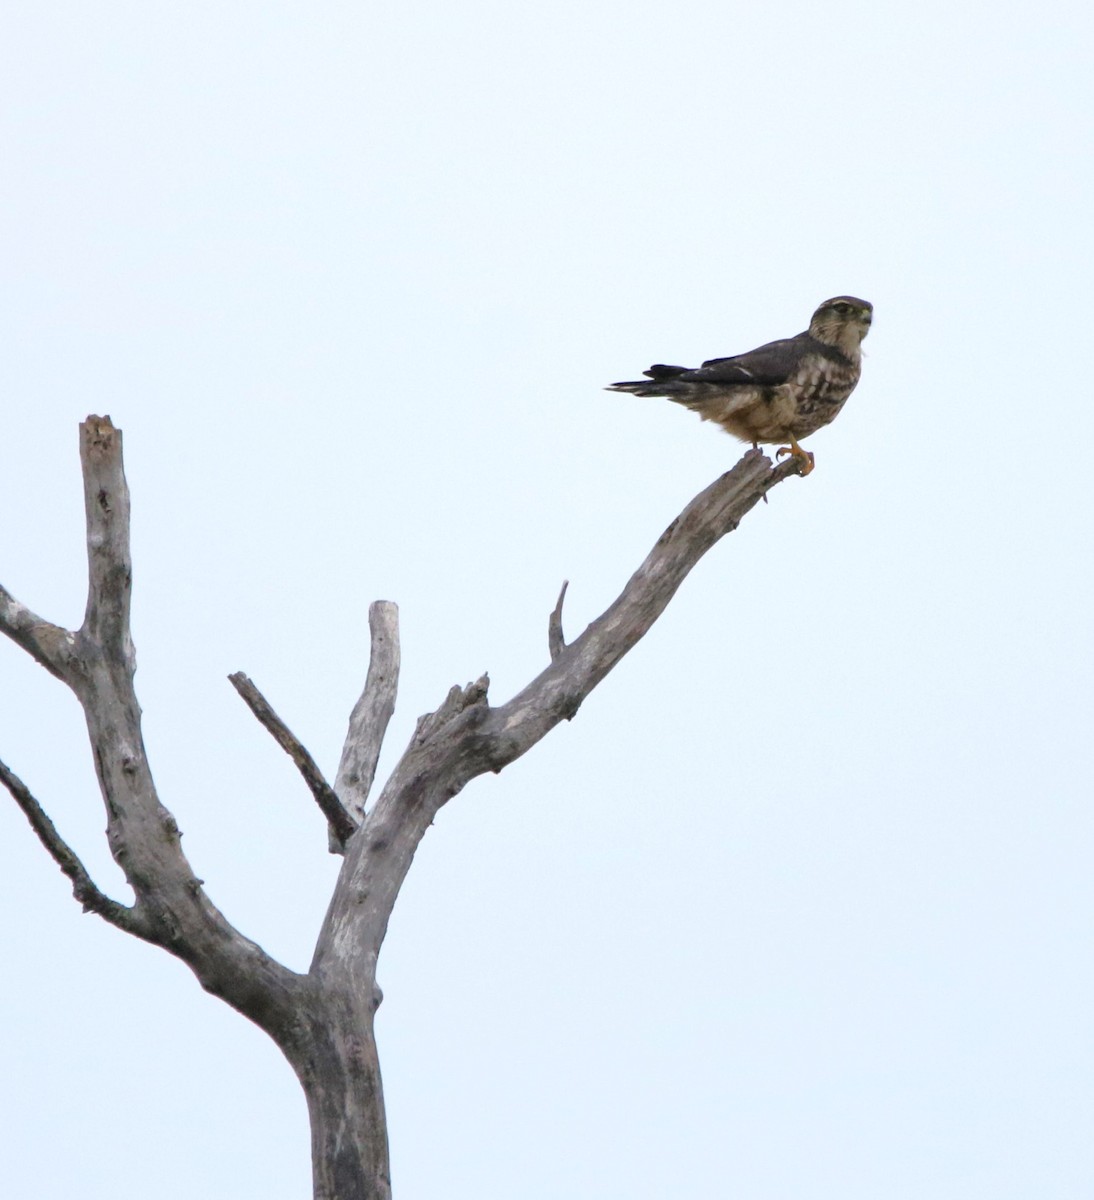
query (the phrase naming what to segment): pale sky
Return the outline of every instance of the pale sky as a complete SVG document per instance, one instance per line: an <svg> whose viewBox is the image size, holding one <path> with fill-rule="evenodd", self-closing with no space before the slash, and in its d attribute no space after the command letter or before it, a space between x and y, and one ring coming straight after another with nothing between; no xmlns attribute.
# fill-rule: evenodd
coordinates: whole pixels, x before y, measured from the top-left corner
<svg viewBox="0 0 1094 1200"><path fill-rule="evenodd" d="M305 969L337 868L311 796L224 678L245 669L331 775L368 659L367 604L394 599L402 611L404 679L381 771L450 686L490 672L495 700L509 698L547 663L545 620L565 577L571 634L608 604L669 521L744 448L673 404L603 392L655 361L693 363L798 332L822 298L849 291L876 305L861 385L835 424L811 439L817 471L786 483L703 561L655 628L568 724L497 778L478 780L444 810L415 860L380 963L380 1037L396 1200L707 1200L1087 1200L1094 1192L1092 605L1089 346L1092 225L1090 15L1077 3L551 3L34 2L0 13L0 148L3 232L0 583L50 620L77 626L85 598L77 422L105 411L123 428L133 504L138 685L154 774L211 896L237 926L295 969ZM36 1200L298 1200L311 1192L303 1094L274 1046L164 954L84 915L13 803L0 796L0 1192ZM7 641L0 645L0 755L31 787L102 886L123 900L76 701Z"/></svg>

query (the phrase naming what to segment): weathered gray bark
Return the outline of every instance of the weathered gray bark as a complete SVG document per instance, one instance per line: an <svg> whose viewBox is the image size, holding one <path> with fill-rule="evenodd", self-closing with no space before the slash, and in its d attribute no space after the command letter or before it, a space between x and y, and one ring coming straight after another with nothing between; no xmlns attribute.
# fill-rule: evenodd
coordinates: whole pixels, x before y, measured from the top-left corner
<svg viewBox="0 0 1094 1200"><path fill-rule="evenodd" d="M392 909L418 845L440 808L478 774L499 770L531 748L559 721L572 718L589 692L648 630L696 562L778 482L801 469L797 458L776 466L755 450L698 496L667 529L613 604L568 646L561 631L564 588L548 624L549 665L522 692L499 707L488 703L488 677L452 690L438 709L419 720L413 737L372 807L366 807L384 734L394 706L399 664L397 609L386 601L370 609L371 659L363 694L354 709L335 784L327 784L315 763L245 675L231 677L244 698L298 765L330 825L332 848L345 857L307 976L283 967L235 929L209 899L183 853L175 820L158 798L144 748L134 686L135 655L130 635L129 497L123 471L121 434L107 418L91 417L80 426L90 572L85 622L75 633L48 623L0 589L0 629L73 690L83 707L106 811L109 846L135 893L132 906L117 903L99 890L26 786L0 762L0 776L48 850L72 881L76 899L120 928L169 951L188 964L202 984L268 1032L293 1066L306 1094L312 1128L314 1194L317 1200L386 1200L390 1195L387 1134L373 1019L381 998L375 971Z"/></svg>

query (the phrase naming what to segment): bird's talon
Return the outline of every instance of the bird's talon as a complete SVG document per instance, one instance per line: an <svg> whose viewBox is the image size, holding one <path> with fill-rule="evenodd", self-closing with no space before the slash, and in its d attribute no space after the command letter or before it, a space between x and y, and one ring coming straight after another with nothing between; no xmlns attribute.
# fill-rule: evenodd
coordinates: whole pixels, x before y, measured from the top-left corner
<svg viewBox="0 0 1094 1200"><path fill-rule="evenodd" d="M811 473L815 465L815 457L813 453L805 450L799 445L795 438L791 437L791 445L777 448L776 458L780 459L784 456L792 456L800 460L801 466L800 473L803 477Z"/></svg>

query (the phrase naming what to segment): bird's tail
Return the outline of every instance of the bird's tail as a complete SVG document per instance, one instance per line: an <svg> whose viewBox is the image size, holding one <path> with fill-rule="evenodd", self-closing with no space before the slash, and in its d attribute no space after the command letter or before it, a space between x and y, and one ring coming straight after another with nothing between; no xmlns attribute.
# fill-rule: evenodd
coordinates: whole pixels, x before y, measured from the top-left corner
<svg viewBox="0 0 1094 1200"><path fill-rule="evenodd" d="M608 385L606 389L646 397L663 397L675 400L682 400L691 393L692 389L687 383L677 378L690 369L684 367L662 364L654 364L643 374L648 377L643 380L618 382Z"/></svg>

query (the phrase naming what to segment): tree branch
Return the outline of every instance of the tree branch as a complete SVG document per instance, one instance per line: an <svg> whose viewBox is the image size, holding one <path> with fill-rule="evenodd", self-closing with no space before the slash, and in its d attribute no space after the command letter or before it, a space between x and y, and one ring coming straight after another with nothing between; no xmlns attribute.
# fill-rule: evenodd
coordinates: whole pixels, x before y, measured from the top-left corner
<svg viewBox="0 0 1094 1200"><path fill-rule="evenodd" d="M369 620L371 646L369 667L363 691L352 712L335 783L335 790L341 802L358 823L363 819L368 795L372 785L384 737L395 706L400 666L400 643L397 605L388 601L377 601L370 605Z"/></svg>
<svg viewBox="0 0 1094 1200"><path fill-rule="evenodd" d="M422 718L379 797L365 810L384 734L394 705L399 665L397 609L381 601L370 609L371 655L364 691L353 711L336 782L342 800L245 674L229 676L252 710L298 765L346 852L308 977L290 971L235 929L211 902L183 852L177 823L158 798L143 742L134 678L136 658L130 635L131 572L128 492L123 469L121 435L107 417L89 417L81 427L89 577L85 620L75 635L47 624L0 591L0 628L73 688L83 707L107 816L107 840L137 899L130 909L102 894L25 785L0 763L0 777L85 906L186 961L203 986L265 1029L283 1049L306 1090L312 1120L316 1196L390 1197L382 1091L372 1021L380 996L374 972L392 908L421 839L443 805L479 773L498 771L524 753L560 721L572 717L590 691L647 632L697 561L779 482L802 469L797 456L776 467L756 450L692 501L666 530L615 601L568 646L562 632L563 588L549 622L550 664L526 688L497 709L488 704L488 677L451 690L437 710Z"/></svg>
<svg viewBox="0 0 1094 1200"><path fill-rule="evenodd" d="M326 781L311 755L274 711L259 690L244 672L237 672L228 676L229 680L257 718L296 765L329 823L333 833L341 846L357 830L357 824L342 805L337 795Z"/></svg>
<svg viewBox="0 0 1094 1200"><path fill-rule="evenodd" d="M550 656L553 661L557 659L566 648L562 624L562 616L563 606L568 587L568 580L563 582L555 607L549 617L548 628L548 643Z"/></svg>
<svg viewBox="0 0 1094 1200"><path fill-rule="evenodd" d="M85 912L94 912L122 930L147 939L150 934L138 910L121 904L109 898L97 886L76 854L61 837L52 821L26 786L4 763L0 760L0 782L6 787L26 816L32 828L53 859L72 883L74 896L81 904Z"/></svg>
<svg viewBox="0 0 1094 1200"><path fill-rule="evenodd" d="M123 465L122 432L112 425L110 418L91 415L80 426L84 487L89 579L86 611L81 633L121 660L131 662L135 657L129 631L132 568L130 553L130 498Z"/></svg>
<svg viewBox="0 0 1094 1200"><path fill-rule="evenodd" d="M698 495L668 527L618 597L574 642L570 643L538 677L508 703L491 711L483 745L493 757L488 769L497 771L527 751L562 719L571 717L591 690L645 634L670 601L689 572L713 545L736 527L745 514L778 483L801 472L801 460L792 457L776 466L758 450L747 451L737 465Z"/></svg>
<svg viewBox="0 0 1094 1200"><path fill-rule="evenodd" d="M313 959L313 973L344 975L356 989L370 986L392 908L421 838L442 806L478 774L499 770L527 751L561 720L574 716L586 696L651 627L695 564L773 487L802 468L797 457L775 466L760 451L749 451L736 466L709 486L671 523L615 601L575 641L559 649L550 665L510 702L493 709L486 701L486 677L465 689L453 688L439 710L423 719L348 851ZM561 597L556 609L561 630Z"/></svg>
<svg viewBox="0 0 1094 1200"><path fill-rule="evenodd" d="M107 840L137 899L133 909L107 908L123 928L159 945L187 963L204 986L282 1040L291 1027L292 997L300 990L300 979L235 929L209 899L184 854L177 822L158 799L143 742L140 710L133 684L136 660L129 627L131 583L129 495L124 472L121 434L107 417L90 416L80 425L80 450L84 485L89 584L85 619L74 636L34 617L4 594L4 630L74 689L84 711L97 775L107 815ZM30 793L17 787L13 792L38 834L87 900L99 905L100 894ZM140 927L127 925L124 913L139 914Z"/></svg>
<svg viewBox="0 0 1094 1200"><path fill-rule="evenodd" d="M0 630L35 659L40 665L64 682L69 682L75 661L75 639L72 633L41 618L21 604L5 589L0 585Z"/></svg>

